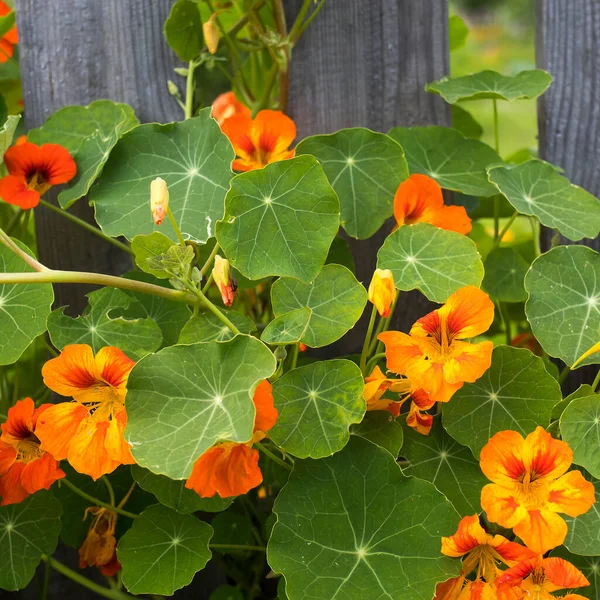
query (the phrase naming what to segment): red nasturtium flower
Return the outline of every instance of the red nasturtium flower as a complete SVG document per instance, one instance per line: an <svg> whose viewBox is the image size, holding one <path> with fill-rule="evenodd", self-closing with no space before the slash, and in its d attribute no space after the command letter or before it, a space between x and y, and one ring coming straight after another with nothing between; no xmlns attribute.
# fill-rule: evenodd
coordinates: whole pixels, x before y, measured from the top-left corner
<svg viewBox="0 0 600 600"><path fill-rule="evenodd" d="M463 557L463 566L461 576L451 579L439 586L435 596L441 600L451 600L459 598L463 600L495 600L497 596L494 584L496 577L500 572L499 565L504 564L511 567L523 561L534 558L536 554L527 548L500 535L493 536L487 533L480 524L478 515L465 517L460 521L457 532L452 536L442 538L442 554L451 557ZM475 573L475 581L466 580L466 576Z"/></svg>
<svg viewBox="0 0 600 600"><path fill-rule="evenodd" d="M18 34L16 24L0 39L0 63L6 63L14 54L14 47L18 42ZM7 3L0 1L0 18L10 13L12 9L10 7Z"/></svg>
<svg viewBox="0 0 600 600"><path fill-rule="evenodd" d="M88 566L104 567L108 565L113 566L116 559L116 548L117 542L115 536L115 531L118 515L114 512L108 509L100 507L88 507L85 512L85 519L90 513L92 516L92 521L85 540L79 549L79 567L84 568Z"/></svg>
<svg viewBox="0 0 600 600"><path fill-rule="evenodd" d="M394 215L398 226L409 225L416 223L429 223L439 228L466 234L471 231L471 220L468 216L464 207L460 206L445 206L441 188L435 180L425 175L419 174L413 174L408 179L401 183L395 195L394 202Z"/></svg>
<svg viewBox="0 0 600 600"><path fill-rule="evenodd" d="M39 146L30 142L25 142L13 146L4 153L4 162L10 174L0 179L0 198L8 203L16 205L23 209L29 209L38 205L41 197L50 187L70 181L76 175L76 164L67 150L58 144L45 144Z"/></svg>
<svg viewBox="0 0 600 600"><path fill-rule="evenodd" d="M8 410L7 421L1 425L0 448L0 495L2 499L1 506L20 502L30 495L42 489L48 489L57 480L65 476L54 457L41 449L39 440L35 434L36 425L41 414L53 405L49 404L42 405L36 409L32 398L26 398L19 401Z"/></svg>
<svg viewBox="0 0 600 600"><path fill-rule="evenodd" d="M516 431L503 431L494 435L482 450L480 456L480 465L483 472L493 483L485 486L482 491L481 504L490 521L497 523L504 527L513 528L515 534L520 537L529 548L539 553L543 553L563 543L567 533L567 524L558 513L564 513L572 517L576 517L588 511L595 502L595 491L592 483L585 480L581 472L577 470L567 472L572 462L573 454L567 443L555 439L540 426L525 439Z"/></svg>
<svg viewBox="0 0 600 600"><path fill-rule="evenodd" d="M497 585L499 590L519 588L524 593L521 597L525 600L556 600L552 592L565 589L570 589L589 586L591 582L573 565L560 557L553 557L542 559L541 556L534 559L530 559L520 563L504 572L497 580ZM586 600L583 596L576 594L568 594L561 597L561 600Z"/></svg>
<svg viewBox="0 0 600 600"><path fill-rule="evenodd" d="M466 286L451 295L443 306L418 320L412 327L409 335L401 332L391 331L380 334L379 338L386 346L387 368L394 373L406 375L415 387L423 389L430 397L432 401L447 402L457 390L461 388L465 382L474 382L490 367L493 345L491 341L486 341L476 344L463 341L483 333L489 328L493 320L494 306L487 294L473 286Z"/></svg>
<svg viewBox="0 0 600 600"><path fill-rule="evenodd" d="M294 157L294 150L289 150L290 145L296 136L296 127L294 121L280 111L262 110L253 120L248 114L238 114L226 120L221 127L223 132L229 139L238 157L233 163L233 169L240 171L246 171L261 168L270 163Z"/></svg>
<svg viewBox="0 0 600 600"><path fill-rule="evenodd" d="M381 317L385 318L389 317L392 306L396 299L397 292L395 286L392 272L389 270L376 269L374 273L368 289L368 299L377 309Z"/></svg>
<svg viewBox="0 0 600 600"><path fill-rule="evenodd" d="M259 457L258 451L252 448L252 444L264 438L268 430L272 428L276 421L278 412L274 405L271 385L267 380L263 380L256 389L253 399L256 411L253 438L246 443L225 442L216 444L199 457L195 462L192 473L186 483L186 488L192 489L202 497L211 497L217 494L223 498L241 495L258 486L262 481L262 474L258 465Z"/></svg>
<svg viewBox="0 0 600 600"><path fill-rule="evenodd" d="M36 431L43 449L49 452L58 460L67 459L76 471L89 475L95 480L117 468L121 464L131 464L135 462L123 434L128 420L124 403L128 376L135 363L116 347L104 347L94 356L92 349L89 345L67 345L59 356L46 362L42 370L44 381L48 387L60 395L73 397L73 401L56 404L47 409L38 421Z"/></svg>
<svg viewBox="0 0 600 600"><path fill-rule="evenodd" d="M239 114L249 117L251 116L250 109L237 99L236 94L232 91L231 91L218 95L212 104L212 117L221 125L228 119Z"/></svg>

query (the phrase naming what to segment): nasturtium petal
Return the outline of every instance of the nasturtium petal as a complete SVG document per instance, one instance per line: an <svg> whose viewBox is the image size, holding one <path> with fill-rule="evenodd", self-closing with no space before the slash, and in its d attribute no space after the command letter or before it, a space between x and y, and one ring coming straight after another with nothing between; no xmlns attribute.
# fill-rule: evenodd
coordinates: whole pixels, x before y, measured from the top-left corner
<svg viewBox="0 0 600 600"><path fill-rule="evenodd" d="M42 490L18 503L0 507L0 559L2 566L0 570L0 589L15 591L26 587L33 577L43 555L51 555L56 547L61 527L61 505L48 491Z"/></svg>
<svg viewBox="0 0 600 600"><path fill-rule="evenodd" d="M64 307L55 310L48 316L48 331L53 344L61 351L68 344L89 344L95 353L105 346L116 346L133 359L138 359L158 349L162 342L162 333L156 322L149 318L134 318L124 317L123 313L138 303L136 299L119 289L106 287L88 294L88 306L81 317L73 318L64 314Z"/></svg>
<svg viewBox="0 0 600 600"><path fill-rule="evenodd" d="M324 266L312 283L305 283L289 277L279 279L273 284L271 292L273 307L276 316L280 317L291 311L307 307L312 311L307 328L300 341L311 347L320 347L328 345L340 338L353 327L360 317L367 301L367 292L348 268L335 264L330 264Z"/></svg>
<svg viewBox="0 0 600 600"><path fill-rule="evenodd" d="M127 590L134 594L154 594L172 597L175 591L189 584L197 572L205 567L212 555L208 545L214 531L208 524L191 515L181 514L162 505L154 505L145 509L119 541L117 549L117 557L122 566L122 580Z"/></svg>
<svg viewBox="0 0 600 600"><path fill-rule="evenodd" d="M557 172L553 166L541 160L531 160L515 166L502 166L489 169L489 179L508 200L519 213L536 216L543 225L555 229L572 241L578 241L584 238L596 238L600 231L600 200L582 188L570 183L568 179Z"/></svg>
<svg viewBox="0 0 600 600"><path fill-rule="evenodd" d="M440 537L451 534L460 517L448 500L429 483L419 479L405 477L389 452L358 436L353 436L342 452L322 460L297 460L287 485L281 490L273 509L278 517L268 544L268 563L276 573L282 573L286 581L286 593L290 600L320 600L366 598L393 598L397 600L432 600L436 583L458 575L460 563L443 556L440 551Z"/></svg>
<svg viewBox="0 0 600 600"><path fill-rule="evenodd" d="M153 268L152 263L149 263L149 259L155 258L165 254L170 247L175 244L172 240L162 233L156 231L146 235L137 235L132 239L131 246L131 250L133 251L136 265L143 271L160 279L168 279L172 276L166 271L161 269Z"/></svg>
<svg viewBox="0 0 600 600"><path fill-rule="evenodd" d="M600 455L598 451L600 447L600 394L592 394L572 400L565 409L560 418L560 431L563 440L567 442L573 451L573 462L584 467L593 476L600 479Z"/></svg>
<svg viewBox="0 0 600 600"><path fill-rule="evenodd" d="M87 193L101 172L113 148L121 136L140 124L133 110L129 105L108 100L97 100L86 106L67 106L52 114L41 127L28 131L28 140L36 144L55 143L65 147L74 158L77 168L76 177L70 181L68 186L59 193L58 199L61 206L65 209Z"/></svg>
<svg viewBox="0 0 600 600"><path fill-rule="evenodd" d="M340 200L341 225L350 236L360 239L370 238L393 213L393 199L398 186L409 176L408 168L402 147L387 135L371 131L365 128L347 128L332 134L312 136L301 141L296 148L296 155L309 154L317 158Z"/></svg>
<svg viewBox="0 0 600 600"><path fill-rule="evenodd" d="M379 446L387 450L395 458L397 458L404 440L402 425L388 411L368 411L361 422L350 427L350 434L362 437Z"/></svg>
<svg viewBox="0 0 600 600"><path fill-rule="evenodd" d="M349 429L353 423L359 423L365 414L366 406L362 396L364 383L360 370L356 364L346 359L337 359L312 363L288 372L273 383L273 396L275 406L279 412L277 422L269 432L270 438L285 451L300 458L320 458L331 455L346 446L350 436Z"/></svg>
<svg viewBox="0 0 600 600"><path fill-rule="evenodd" d="M574 590L576 594L590 600L597 600L600 596L600 556L581 556L575 553L569 552L564 546L560 546L552 551L551 556L557 556L564 559L572 564L583 573L590 583L590 586L581 587Z"/></svg>
<svg viewBox="0 0 600 600"><path fill-rule="evenodd" d="M258 383L272 375L276 367L275 357L261 341L246 335L239 335L229 341L201 343L184 346L173 346L146 357L136 364L129 377L127 399L128 422L125 437L132 445L132 452L137 463L157 474L163 474L175 479L188 478L197 458L218 441L248 442L252 436L255 413L252 397Z"/></svg>
<svg viewBox="0 0 600 600"><path fill-rule="evenodd" d="M571 366L598 341L600 329L600 255L592 249L578 245L558 246L535 259L525 279L525 287L529 295L525 307L525 311L534 335L548 354L564 361L567 365ZM578 366L600 363L600 353L595 353L583 360Z"/></svg>
<svg viewBox="0 0 600 600"><path fill-rule="evenodd" d="M482 287L493 299L502 302L523 302L528 298L524 286L524 279L529 267L526 261L513 247L501 247L493 250L487 255L484 265L485 271Z"/></svg>
<svg viewBox="0 0 600 600"><path fill-rule="evenodd" d="M164 34L167 42L171 48L182 61L188 62L198 57L201 52L203 45L202 23L199 3L192 0L177 0L172 6L169 16L165 22L164 29Z"/></svg>
<svg viewBox="0 0 600 600"><path fill-rule="evenodd" d="M185 480L174 480L162 475L157 475L137 465L132 465L131 470L133 478L142 489L154 495L161 504L183 514L189 514L197 511L212 512L219 512L228 508L232 502L232 498L223 499L217 495L211 498L202 498L194 491L185 487Z"/></svg>
<svg viewBox="0 0 600 600"><path fill-rule="evenodd" d="M284 345L296 343L303 339L306 333L312 315L312 311L309 307L304 307L289 311L271 321L263 331L260 339L267 344L277 344Z"/></svg>
<svg viewBox="0 0 600 600"><path fill-rule="evenodd" d="M564 544L569 551L579 555L590 556L600 556L600 479L594 478L588 473L580 469L586 479L594 484L596 501L587 512L575 518L564 515L563 516L568 526L568 532ZM600 583L600 568L597 574Z"/></svg>
<svg viewBox="0 0 600 600"><path fill-rule="evenodd" d="M539 69L533 69L520 72L513 76L504 75L495 71L487 70L469 75L458 77L446 77L428 84L425 87L426 91L441 95L447 103L453 104L460 101L488 99L505 100L510 101L524 99L533 99L543 94L548 89L553 79L549 72Z"/></svg>
<svg viewBox="0 0 600 600"><path fill-rule="evenodd" d="M186 323L181 331L178 343L183 344L191 344L203 342L220 341L226 341L232 339L235 335L214 313L208 312L200 312L197 316L193 317ZM249 317L237 311L232 310L218 309L244 334L248 334L255 330L256 326Z"/></svg>
<svg viewBox="0 0 600 600"><path fill-rule="evenodd" d="M514 430L525 436L533 431L537 425L548 426L553 407L562 397L559 384L547 371L541 358L533 355L529 350L500 345L493 350L491 366L485 374L474 383L465 383L443 408L443 425L447 432L460 443L469 447L477 458L482 448L495 433L504 430Z"/></svg>
<svg viewBox="0 0 600 600"><path fill-rule="evenodd" d="M402 469L406 475L418 477L434 484L448 499L462 516L480 512L480 499L482 487L488 482L469 448L461 445L446 433L442 425L441 416L434 417L431 431L426 437L404 423L404 442L401 455L408 460L408 465Z"/></svg>
<svg viewBox="0 0 600 600"><path fill-rule="evenodd" d="M492 166L503 164L502 160L494 150L480 141L466 138L457 130L439 126L428 126L407 128L397 127L390 130L389 135L403 146L410 174L419 173L428 175L437 181L442 188L476 196L491 196L497 194L497 189L488 180L486 169Z"/></svg>
<svg viewBox="0 0 600 600"><path fill-rule="evenodd" d="M163 178L169 187L170 207L185 238L202 244L213 236L216 221L223 217L224 201L232 174L231 165L234 156L232 146L211 115L211 107L200 111L196 117L184 121L162 125L153 123L141 125L125 134L114 147L97 184L91 189L90 200L95 206L96 220L106 234L114 237L122 235L130 239L139 234L149 234L157 229L150 212L150 182L157 177ZM167 219L160 227L160 231L172 239L178 239Z"/></svg>
<svg viewBox="0 0 600 600"><path fill-rule="evenodd" d="M403 291L418 289L430 300L442 303L454 292L464 286L473 285L479 287L483 279L484 271L480 256L474 242L462 234L437 228L424 222L413 225L400 227L387 238L378 253L378 268L392 270L396 288Z"/></svg>
<svg viewBox="0 0 600 600"><path fill-rule="evenodd" d="M330 246L339 228L339 201L322 168L313 156L301 156L296 158L272 163L263 168L239 174L231 180L231 187L225 199L225 215L216 228L217 239L229 261L243 275L251 279L260 279L271 275L292 277L305 281L311 281L323 266Z"/></svg>
<svg viewBox="0 0 600 600"><path fill-rule="evenodd" d="M52 285L48 283L29 283L25 284L0 284L0 365L7 365L16 362L33 340L39 335L46 331L46 320L51 311L51 307L54 297ZM34 270L31 266L5 246L0 244L0 273L30 272ZM17 239L12 241L31 256L32 252Z"/></svg>

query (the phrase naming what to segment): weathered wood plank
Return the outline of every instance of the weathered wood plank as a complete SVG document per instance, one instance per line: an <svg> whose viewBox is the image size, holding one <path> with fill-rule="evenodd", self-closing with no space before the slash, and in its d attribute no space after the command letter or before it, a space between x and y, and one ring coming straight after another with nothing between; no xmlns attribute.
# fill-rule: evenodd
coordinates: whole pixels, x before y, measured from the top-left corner
<svg viewBox="0 0 600 600"><path fill-rule="evenodd" d="M297 123L299 139L314 134L332 132L345 127L362 126L386 133L394 125L406 126L434 124L446 125L450 123L449 108L440 97L426 93L423 88L426 83L449 73L448 35L448 0L430 0L424 3L405 0L329 0L293 51L289 100L289 112ZM358 279L368 285L376 263L376 253L390 228L386 227L368 241L350 241L356 261ZM416 318L423 315L429 305L419 293L410 293L401 298L393 327L407 330ZM339 348L344 354L360 351L364 329L352 332L342 340ZM302 0L290 0L285 2L289 21L297 12Z"/></svg>
<svg viewBox="0 0 600 600"><path fill-rule="evenodd" d="M16 6L21 68L26 116L26 124L29 128L39 126L53 111L70 104L87 104L96 99L103 98L130 103L142 121L167 121L181 118L181 111L167 90L166 79L172 78L177 59L164 42L162 28L170 9L172 0L103 0L71 0L67 6L63 0L17 0ZM109 244L43 208L35 210L40 260L52 268L94 271L119 274L125 271L130 263L127 256ZM57 305L70 304L73 312L80 312L86 304L83 294L92 288L77 285L56 287ZM70 210L77 216L93 223L92 211L83 198Z"/></svg>

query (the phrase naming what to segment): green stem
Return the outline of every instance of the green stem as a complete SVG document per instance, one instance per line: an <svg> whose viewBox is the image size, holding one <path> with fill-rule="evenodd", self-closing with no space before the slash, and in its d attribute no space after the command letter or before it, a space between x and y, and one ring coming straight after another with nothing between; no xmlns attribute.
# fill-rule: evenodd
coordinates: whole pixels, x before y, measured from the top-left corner
<svg viewBox="0 0 600 600"><path fill-rule="evenodd" d="M59 562L50 556L42 555L42 560L46 561L54 569L84 587L106 598L114 600L126 600L134 597L119 590L106 588L92 581L86 577Z"/></svg>
<svg viewBox="0 0 600 600"><path fill-rule="evenodd" d="M208 271L208 270L212 264L220 248L219 244L217 243L216 242L207 260L204 265L200 271L201 275L204 276Z"/></svg>
<svg viewBox="0 0 600 600"><path fill-rule="evenodd" d="M595 378L592 384L592 391L595 392L597 388L600 383L600 370L599 370L595 377Z"/></svg>
<svg viewBox="0 0 600 600"><path fill-rule="evenodd" d="M181 246L185 248L186 242L182 235L181 231L177 223L170 207L167 205L167 215L170 222L175 232L179 242Z"/></svg>
<svg viewBox="0 0 600 600"><path fill-rule="evenodd" d="M498 311L501 317L505 330L506 344L510 346L512 341L511 326L510 320L508 316L504 307L501 302L498 302Z"/></svg>
<svg viewBox="0 0 600 600"><path fill-rule="evenodd" d="M193 60L188 63L188 71L186 81L186 93L184 109L184 116L185 120L192 118L193 114L193 103L195 87L194 81L194 76L196 64Z"/></svg>
<svg viewBox="0 0 600 600"><path fill-rule="evenodd" d="M64 484L74 492L94 505L97 506L108 509L118 514L129 518L136 519L138 515L114 506L88 494L76 486L66 478L60 480L60 484Z"/></svg>
<svg viewBox="0 0 600 600"><path fill-rule="evenodd" d="M370 319L363 345L360 358L360 368L363 376L366 376L366 364L368 352L371 342L372 335L375 321L377 314L377 308L373 305Z"/></svg>
<svg viewBox="0 0 600 600"><path fill-rule="evenodd" d="M503 238L509 230L518 216L519 212L515 211L498 235L496 236L493 244L491 250L495 250L501 243Z"/></svg>
<svg viewBox="0 0 600 600"><path fill-rule="evenodd" d="M114 507L116 504L114 490L112 485L108 478L105 475L101 478L107 489L109 495L109 499L110 505Z"/></svg>
<svg viewBox="0 0 600 600"><path fill-rule="evenodd" d="M383 353L378 353L371 357L367 363L366 370L366 375L369 375L377 362L386 356L385 352L381 352Z"/></svg>
<svg viewBox="0 0 600 600"><path fill-rule="evenodd" d="M263 552L267 551L265 546L251 545L222 544L212 544L212 543L208 545L210 549L221 550L246 550Z"/></svg>
<svg viewBox="0 0 600 600"><path fill-rule="evenodd" d="M290 370L296 369L299 352L299 342L294 344L292 350L292 354L291 365Z"/></svg>
<svg viewBox="0 0 600 600"><path fill-rule="evenodd" d="M102 239L123 251L133 256L134 254L129 246L103 233L102 230L88 223L65 210L63 210L56 206L40 198L40 205L76 224L92 234Z"/></svg>
<svg viewBox="0 0 600 600"><path fill-rule="evenodd" d="M550 247L553 248L559 245L560 241L560 232L556 231L553 235L551 241Z"/></svg>
<svg viewBox="0 0 600 600"><path fill-rule="evenodd" d="M298 34L302 27L304 23L305 18L310 8L311 4L313 0L304 0L302 5L295 20L289 33L289 39L293 41L297 39Z"/></svg>
<svg viewBox="0 0 600 600"><path fill-rule="evenodd" d="M189 291L195 295L207 309L211 312L225 325L236 335L238 335L242 332L208 299L203 292L196 288L190 283L186 282Z"/></svg>
<svg viewBox="0 0 600 600"><path fill-rule="evenodd" d="M388 318L382 319L378 326L376 333L369 348L369 354L372 354L374 352L381 353L383 349L383 342L378 340L378 336L389 329L391 322L393 316L401 294L397 292L396 298L393 303Z"/></svg>
<svg viewBox="0 0 600 600"><path fill-rule="evenodd" d="M269 458L274 462L285 469L291 472L292 468L290 465L280 458L273 453L260 442L257 442L253 445L255 446Z"/></svg>
<svg viewBox="0 0 600 600"><path fill-rule="evenodd" d="M211 271L203 288L202 289L202 294L206 295L207 294L214 279L214 276L212 271Z"/></svg>
<svg viewBox="0 0 600 600"><path fill-rule="evenodd" d="M9 249L14 253L25 261L30 267L39 272L49 270L17 245L1 228L0 230L0 243L4 244Z"/></svg>
<svg viewBox="0 0 600 600"><path fill-rule="evenodd" d="M42 586L41 600L47 600L48 596L49 581L52 568L50 561L46 561L44 570L43 587Z"/></svg>
<svg viewBox="0 0 600 600"><path fill-rule="evenodd" d="M493 104L493 124L494 132L495 150L499 155L499 131L498 116L497 101L495 98L492 100ZM499 223L500 201L500 196L498 195L494 197L494 239L497 239L499 234Z"/></svg>
<svg viewBox="0 0 600 600"><path fill-rule="evenodd" d="M22 211L18 210L20 211L15 212L4 229L6 234L10 234L10 233L15 226L19 221L22 215Z"/></svg>
<svg viewBox="0 0 600 600"><path fill-rule="evenodd" d="M321 0L319 4L315 7L313 11L298 31L295 37L292 41L295 43L299 40L301 36L318 14L324 5L327 0Z"/></svg>
<svg viewBox="0 0 600 600"><path fill-rule="evenodd" d="M570 367L568 365L564 367L559 376L559 384L562 385L570 373L571 371Z"/></svg>
<svg viewBox="0 0 600 600"><path fill-rule="evenodd" d="M269 106L269 99L275 83L277 79L277 75L279 71L279 67L277 63L273 63L272 67L268 74L264 89L263 94L255 108L253 112L255 117L258 112L259 112Z"/></svg>
<svg viewBox="0 0 600 600"><path fill-rule="evenodd" d="M532 236L534 244L535 256L540 256L541 252L540 243L540 233L537 219L532 216L529 218L532 232Z"/></svg>

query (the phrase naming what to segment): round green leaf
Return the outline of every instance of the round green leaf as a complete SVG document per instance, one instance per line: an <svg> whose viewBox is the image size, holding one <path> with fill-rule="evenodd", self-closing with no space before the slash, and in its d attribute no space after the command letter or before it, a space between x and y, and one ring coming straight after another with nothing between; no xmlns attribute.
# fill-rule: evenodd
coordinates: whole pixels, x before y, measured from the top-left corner
<svg viewBox="0 0 600 600"><path fill-rule="evenodd" d="M0 154L3 158L5 152L11 145L18 125L21 117L20 115L9 115L0 129Z"/></svg>
<svg viewBox="0 0 600 600"><path fill-rule="evenodd" d="M51 307L54 297L52 284L27 283L29 284L0 285L0 366L15 363L34 339L46 330L46 320L51 311ZM0 273L30 272L35 270L4 245L0 245ZM23 244L17 240L13 240L19 247L30 255L34 254Z"/></svg>
<svg viewBox="0 0 600 600"><path fill-rule="evenodd" d="M234 333L220 320L212 312L202 312L188 321L183 328L179 337L179 344L190 344L202 342L220 341L226 341L234 338ZM242 333L248 334L256 329L255 324L245 315L236 311L231 310L219 309Z"/></svg>
<svg viewBox="0 0 600 600"><path fill-rule="evenodd" d="M426 437L404 424L404 443L401 454L409 461L409 465L403 469L404 474L418 477L434 484L450 501L461 515L477 513L481 512L480 503L481 489L488 481L481 471L479 464L469 449L461 445L448 435L442 426L441 417L437 415L434 419L431 431Z"/></svg>
<svg viewBox="0 0 600 600"><path fill-rule="evenodd" d="M0 588L10 591L14 591L25 587L33 577L37 566L40 562L42 555L51 555L56 547L61 526L61 518L62 509L60 504L48 491L40 491L19 503L0 507L0 559L2 566L0 570Z"/></svg>
<svg viewBox="0 0 600 600"><path fill-rule="evenodd" d="M137 362L129 377L127 399L128 422L125 437L132 445L132 452L138 464L157 474L163 474L175 479L188 479L196 459L219 440L245 442L251 439L255 414L252 397L257 384L274 373L276 366L275 357L261 341L246 335L239 335L227 342L212 342L166 348Z"/></svg>
<svg viewBox="0 0 600 600"><path fill-rule="evenodd" d="M586 556L600 556L600 480L593 477L588 473L582 471L586 479L594 484L596 503L585 513L575 518L564 515L564 518L568 526L568 532L564 544L570 552ZM600 581L600 570L599 568L598 576Z"/></svg>
<svg viewBox="0 0 600 600"><path fill-rule="evenodd" d="M576 391L567 396L557 404L553 408L551 419L554 421L559 420L562 414L568 405L574 400L578 398L586 397L594 393L594 390L591 385L586 384L582 384Z"/></svg>
<svg viewBox="0 0 600 600"><path fill-rule="evenodd" d="M534 69L521 72L514 76L507 76L491 70L486 70L470 75L454 78L446 77L425 86L426 91L438 94L443 97L445 101L451 104L461 101L468 100L497 99L510 101L524 99L533 99L543 94L551 84L553 79L549 72L539 69Z"/></svg>
<svg viewBox="0 0 600 600"><path fill-rule="evenodd" d="M578 568L586 577L590 583L590 586L581 587L574 590L575 593L591 600L597 600L600 596L600 557L588 556L581 556L571 553L565 547L561 546L551 552L551 556L557 556L566 560Z"/></svg>
<svg viewBox="0 0 600 600"><path fill-rule="evenodd" d="M178 0L173 5L164 26L164 34L168 44L182 61L187 62L198 57L203 47L203 37L202 24L200 10L198 3L191 0Z"/></svg>
<svg viewBox="0 0 600 600"><path fill-rule="evenodd" d="M461 565L440 553L440 536L452 534L460 518L449 501L428 482L403 476L393 457L385 450L357 436L353 436L345 449L325 460L297 460L288 483L281 491L273 508L278 517L268 544L268 563L276 573L282 573L286 581L286 592L290 600L306 600L340 598L393 598L397 600L432 600L436 583L458 574Z"/></svg>
<svg viewBox="0 0 600 600"><path fill-rule="evenodd" d="M600 255L589 248L577 245L557 247L542 255L534 261L525 279L525 288L530 295L524 308L534 335L548 355L562 359L569 367L597 342L600 329ZM579 364L581 365L600 363L600 353L594 353Z"/></svg>
<svg viewBox="0 0 600 600"><path fill-rule="evenodd" d="M310 281L315 277L325 262L329 248L339 228L339 200L331 187L323 170L314 157L302 156L292 159L272 163L263 168L240 174L233 178L225 202L225 215L216 228L217 239L231 264L249 279L260 279L271 275L295 277L303 281Z"/></svg>
<svg viewBox="0 0 600 600"><path fill-rule="evenodd" d="M525 436L535 429L537 425L548 426L553 406L562 398L559 384L547 371L541 358L534 355L527 349L520 349L507 346L498 346L493 350L491 367L483 376L474 383L465 383L443 408L443 423L445 428L452 437L462 444L468 446L477 458L483 447L494 434L503 430L514 430Z"/></svg>
<svg viewBox="0 0 600 600"><path fill-rule="evenodd" d="M600 431L600 395L592 394L571 401L560 417L560 429L563 440L567 442L573 451L573 462L584 467L596 478L600 478Z"/></svg>
<svg viewBox="0 0 600 600"><path fill-rule="evenodd" d="M570 183L568 179L557 172L553 166L541 160L531 160L515 166L503 166L491 168L488 172L490 180L508 200L516 210L523 214L536 216L544 226L556 229L571 241L578 241L584 238L595 238L600 233L600 201L594 196L580 187Z"/></svg>
<svg viewBox="0 0 600 600"><path fill-rule="evenodd" d="M131 248L134 253L136 265L143 271L160 279L169 279L172 275L165 270L153 268L153 264L148 262L148 259L156 258L165 254L170 247L174 245L173 241L162 233L156 231L148 235L137 235L132 239Z"/></svg>
<svg viewBox="0 0 600 600"><path fill-rule="evenodd" d="M451 109L452 119L452 124L453 128L460 132L465 138L480 139L483 134L483 128L474 118L469 112L459 105L452 105Z"/></svg>
<svg viewBox="0 0 600 600"><path fill-rule="evenodd" d="M463 19L457 15L451 15L448 20L448 26L449 48L450 52L457 50L465 45L469 30Z"/></svg>
<svg viewBox="0 0 600 600"><path fill-rule="evenodd" d="M304 283L292 278L281 278L273 284L271 293L274 313L279 317L294 310L307 307L312 311L307 328L300 340L311 347L320 347L328 345L340 338L353 327L360 317L367 301L367 294L364 288L347 268L340 265L331 264L324 266L312 283Z"/></svg>
<svg viewBox="0 0 600 600"><path fill-rule="evenodd" d="M264 330L261 336L261 340L268 344L281 344L285 345L299 342L305 336L312 314L311 308L305 307L287 312L271 321Z"/></svg>
<svg viewBox="0 0 600 600"><path fill-rule="evenodd" d="M524 279L529 267L527 263L517 251L509 247L501 247L491 251L485 259L485 274L482 285L483 289L495 299L501 302L523 302L528 298L524 286Z"/></svg>
<svg viewBox="0 0 600 600"><path fill-rule="evenodd" d="M273 384L273 394L275 406L279 412L277 422L269 432L270 438L287 452L301 458L318 458L329 456L344 447L349 439L349 428L351 424L360 422L365 414L365 402L362 396L364 382L360 370L356 364L343 358L329 361L315 362L288 372Z"/></svg>
<svg viewBox="0 0 600 600"><path fill-rule="evenodd" d="M350 431L352 435L356 435L362 437L379 446L385 449L395 458L397 458L403 443L404 436L401 424L387 411L368 411L361 422L351 426Z"/></svg>
<svg viewBox="0 0 600 600"><path fill-rule="evenodd" d="M219 512L228 508L232 502L232 498L223 499L217 495L211 498L202 498L194 491L185 487L185 480L174 480L162 475L157 475L137 465L132 465L131 470L134 479L142 489L154 495L161 504L173 509L182 514L189 514L197 511L212 512Z"/></svg>
<svg viewBox="0 0 600 600"><path fill-rule="evenodd" d="M157 229L150 212L150 182L157 177L162 177L169 187L170 205L178 225L186 238L204 244L214 233L215 222L223 216L224 200L232 173L230 165L234 157L231 145L210 114L212 109L206 108L198 113L197 117L178 123L141 125L124 135L113 149L97 185L92 188L89 201L95 205L96 218L104 233L113 237L123 235L129 239L138 234L148 234ZM176 235L170 223L166 220L160 227L162 233L176 241Z"/></svg>
<svg viewBox="0 0 600 600"><path fill-rule="evenodd" d="M88 294L88 305L81 316L73 318L64 314L64 306L56 310L48 316L48 331L53 344L61 350L68 344L89 344L95 353L105 346L116 346L133 359L138 359L158 349L162 342L162 333L157 323L148 318L127 319L121 314L137 303L133 297L118 289L106 287Z"/></svg>
<svg viewBox="0 0 600 600"><path fill-rule="evenodd" d="M436 180L442 188L456 191L475 196L491 196L497 194L497 189L488 180L486 169L491 166L503 164L502 160L494 150L482 142L465 138L458 130L437 126L407 128L397 127L390 130L389 135L401 144L404 149L410 173L419 173L427 175Z"/></svg>
<svg viewBox="0 0 600 600"><path fill-rule="evenodd" d="M315 156L322 166L332 186L340 199L341 225L350 236L360 239L367 239L373 235L393 213L393 199L398 186L409 176L408 169L402 148L398 143L383 133L376 133L365 128L350 128L341 130L333 134L313 136L302 140L296 148L296 155L307 154Z"/></svg>
<svg viewBox="0 0 600 600"><path fill-rule="evenodd" d="M170 596L177 590L191 583L195 573L204 568L211 556L208 544L213 532L211 526L190 515L181 514L161 505L147 507L132 526L119 541L117 552L118 558L123 567L122 580L126 588L133 594L153 594Z"/></svg>
<svg viewBox="0 0 600 600"><path fill-rule="evenodd" d="M100 174L113 148L121 136L140 124L132 108L124 103L116 103L109 100L97 100L86 106L67 106L52 114L41 127L28 131L28 139L36 144L55 143L64 146L73 156L78 169L74 179L70 181L68 186L59 193L58 199L61 206L66 208L88 193L89 189Z"/></svg>
<svg viewBox="0 0 600 600"><path fill-rule="evenodd" d="M387 238L378 253L377 266L382 269L388 269L392 271L396 288L405 291L418 289L430 300L442 303L454 292L460 288L469 285L480 286L484 273L483 264L474 242L462 234L437 228L429 224L420 223L410 226L401 226Z"/></svg>

